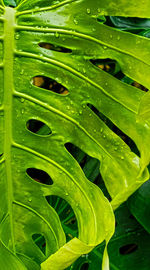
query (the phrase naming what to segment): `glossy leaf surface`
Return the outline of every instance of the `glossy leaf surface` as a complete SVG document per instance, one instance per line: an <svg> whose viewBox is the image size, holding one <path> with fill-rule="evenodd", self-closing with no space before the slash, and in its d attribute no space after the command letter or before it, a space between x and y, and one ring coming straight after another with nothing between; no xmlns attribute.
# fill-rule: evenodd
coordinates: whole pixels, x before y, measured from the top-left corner
<svg viewBox="0 0 150 270"><path fill-rule="evenodd" d="M114 231L114 217L112 209L117 207L124 201L143 183L148 179L149 174L146 168L150 160L149 141L150 132L149 127L149 116L145 115L146 108L145 93L134 87L126 84L94 66L92 60L110 58L118 62L124 74L137 81L149 89L150 85L149 78L150 43L148 39L127 33L120 32L98 22L97 17L102 15L150 17L149 1L145 4L133 1L115 1L112 6L112 1L93 1L88 0L70 1L27 0L17 1L17 8L5 7L1 0L0 30L1 34L0 67L1 141L0 149L1 153L1 178L0 187L1 193L0 202L3 206L0 213L1 226L0 235L3 253L10 254L11 259L6 269L21 263L22 269L39 269L42 262L41 269L64 269L73 263L80 255L90 252L95 246L104 241L108 242ZM76 159L72 156L66 148L67 143L75 145L90 156L100 161L100 170L104 181L112 200L111 205L100 189L86 178ZM66 244L66 238L57 213L48 203L46 198L53 195L62 198L70 204L75 214L78 224L78 239L76 236ZM96 110L106 117L136 143L141 156L137 156L130 148L95 112ZM46 243L45 255L34 241L34 235L44 236ZM108 269L108 257L105 249L103 264L103 269ZM35 131L32 122L37 122L40 128Z"/></svg>
<svg viewBox="0 0 150 270"><path fill-rule="evenodd" d="M129 206L130 209L132 213L146 230L150 233L150 179L149 181L143 184L142 187L140 187L138 191L133 194L130 198L128 202Z"/></svg>

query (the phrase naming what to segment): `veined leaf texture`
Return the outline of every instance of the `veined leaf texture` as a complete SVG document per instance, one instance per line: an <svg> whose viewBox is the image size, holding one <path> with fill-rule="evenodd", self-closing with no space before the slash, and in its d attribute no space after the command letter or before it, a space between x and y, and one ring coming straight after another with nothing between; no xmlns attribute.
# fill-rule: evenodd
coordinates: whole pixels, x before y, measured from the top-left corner
<svg viewBox="0 0 150 270"><path fill-rule="evenodd" d="M0 264L4 270L26 269L37 270L57 270L64 269L71 265L78 257L91 251L95 246L104 241L108 242L114 232L115 222L113 211L150 177L147 169L150 159L149 138L150 134L149 109L149 94L123 82L95 66L94 61L98 59L112 59L116 61L125 75L138 82L149 90L150 84L149 76L150 68L150 43L148 38L125 32L121 32L98 21L100 15L140 17L150 17L150 1L104 0L69 0L63 1L41 0L23 0L14 2L9 6L1 0L0 5L0 126L1 138L0 151L1 155L0 166L0 202L1 206L0 215ZM72 144L93 158L100 161L100 172L111 199L110 203L101 190L86 177L79 164L67 148L67 144ZM45 198L55 196L63 199L73 208L78 224L78 236L66 243L66 237L58 215ZM139 155L130 149L129 145L119 137L103 119L96 114L97 111L106 118L134 142L139 152ZM33 235L44 235L46 243L46 250L44 255L33 240ZM109 270L109 265L107 251L105 248L102 269ZM39 128L34 130L35 122ZM43 182L38 179L42 175Z"/></svg>

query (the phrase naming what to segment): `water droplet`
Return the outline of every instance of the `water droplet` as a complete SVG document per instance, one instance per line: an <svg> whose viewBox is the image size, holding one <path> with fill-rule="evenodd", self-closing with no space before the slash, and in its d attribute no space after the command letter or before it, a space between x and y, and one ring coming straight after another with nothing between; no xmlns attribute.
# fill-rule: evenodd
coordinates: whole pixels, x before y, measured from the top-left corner
<svg viewBox="0 0 150 270"><path fill-rule="evenodd" d="M113 37L111 34L110 36L111 40Z"/></svg>
<svg viewBox="0 0 150 270"><path fill-rule="evenodd" d="M90 14L91 12L90 8L87 8L87 14Z"/></svg>
<svg viewBox="0 0 150 270"><path fill-rule="evenodd" d="M103 128L101 128L100 130L101 134L103 132Z"/></svg>
<svg viewBox="0 0 150 270"><path fill-rule="evenodd" d="M15 36L15 39L18 40L19 40L20 36L18 32Z"/></svg>
<svg viewBox="0 0 150 270"><path fill-rule="evenodd" d="M70 106L65 107L69 110L70 108Z"/></svg>
<svg viewBox="0 0 150 270"><path fill-rule="evenodd" d="M142 41L138 40L137 39L136 44L140 44L140 42Z"/></svg>
<svg viewBox="0 0 150 270"><path fill-rule="evenodd" d="M65 195L68 196L69 195L66 191Z"/></svg>
<svg viewBox="0 0 150 270"><path fill-rule="evenodd" d="M119 37L118 35L117 40L120 40L120 36Z"/></svg>
<svg viewBox="0 0 150 270"><path fill-rule="evenodd" d="M57 39L60 35L57 31L55 34L55 35Z"/></svg>
<svg viewBox="0 0 150 270"><path fill-rule="evenodd" d="M96 129L94 129L94 133L96 133Z"/></svg>
<svg viewBox="0 0 150 270"><path fill-rule="evenodd" d="M93 116L91 115L93 114L89 114L89 117Z"/></svg>
<svg viewBox="0 0 150 270"><path fill-rule="evenodd" d="M106 135L103 135L104 140L106 137Z"/></svg>
<svg viewBox="0 0 150 270"><path fill-rule="evenodd" d="M24 69L21 69L20 74L21 75L25 74L24 73Z"/></svg>
<svg viewBox="0 0 150 270"><path fill-rule="evenodd" d="M119 149L116 147L113 149L116 151Z"/></svg>
<svg viewBox="0 0 150 270"><path fill-rule="evenodd" d="M74 24L77 25L78 24L78 20L76 19L74 19Z"/></svg>
<svg viewBox="0 0 150 270"><path fill-rule="evenodd" d="M29 198L28 201L31 202L32 202L32 198Z"/></svg>
<svg viewBox="0 0 150 270"><path fill-rule="evenodd" d="M103 49L106 50L107 48L107 46L103 46Z"/></svg>
<svg viewBox="0 0 150 270"><path fill-rule="evenodd" d="M25 110L23 109L22 109L21 112L23 115Z"/></svg>
<svg viewBox="0 0 150 270"><path fill-rule="evenodd" d="M79 114L82 115L82 110L81 111L80 109Z"/></svg>
<svg viewBox="0 0 150 270"><path fill-rule="evenodd" d="M81 106L85 109L87 107L85 105Z"/></svg>
<svg viewBox="0 0 150 270"><path fill-rule="evenodd" d="M125 157L121 156L121 160L124 160L124 158Z"/></svg>
<svg viewBox="0 0 150 270"><path fill-rule="evenodd" d="M25 99L23 98L20 99L21 103L24 103Z"/></svg>

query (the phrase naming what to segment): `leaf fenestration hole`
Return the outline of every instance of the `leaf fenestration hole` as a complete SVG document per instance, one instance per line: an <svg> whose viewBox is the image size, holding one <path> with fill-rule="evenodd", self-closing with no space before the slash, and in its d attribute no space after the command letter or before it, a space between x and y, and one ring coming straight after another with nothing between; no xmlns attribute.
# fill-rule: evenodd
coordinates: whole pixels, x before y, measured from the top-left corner
<svg viewBox="0 0 150 270"><path fill-rule="evenodd" d="M70 53L73 51L69 49L64 47L49 43L44 42L40 42L38 45L43 48L48 49L46 50L50 50L66 53Z"/></svg>
<svg viewBox="0 0 150 270"><path fill-rule="evenodd" d="M86 177L92 181L94 181L96 177L97 177L99 173L100 161L97 159L90 156L84 152L78 147L71 143L66 143L65 146L68 152L76 159L83 171Z"/></svg>
<svg viewBox="0 0 150 270"><path fill-rule="evenodd" d="M111 59L107 58L109 59L91 59L90 61L93 65L106 72L112 75L116 78L127 84L131 85L136 88L140 89L142 91L147 92L148 90L147 88L138 82L126 76L123 72L120 65L116 60Z"/></svg>
<svg viewBox="0 0 150 270"><path fill-rule="evenodd" d="M133 86L140 89L141 90L145 92L148 92L148 89L139 83L135 81L133 81L132 86Z"/></svg>
<svg viewBox="0 0 150 270"><path fill-rule="evenodd" d="M120 246L119 252L121 255L125 255L130 254L134 252L138 249L138 245L133 243L134 244L128 244L121 247Z"/></svg>
<svg viewBox="0 0 150 270"><path fill-rule="evenodd" d="M91 59L90 62L95 66L104 71L113 75L118 74L116 73L120 72L121 69L117 61L112 59Z"/></svg>
<svg viewBox="0 0 150 270"><path fill-rule="evenodd" d="M88 107L103 121L108 127L110 129L124 141L130 148L132 152L136 154L136 155L140 157L140 153L136 145L132 139L117 127L109 118L99 111L91 104L87 104Z"/></svg>
<svg viewBox="0 0 150 270"><path fill-rule="evenodd" d="M78 226L76 217L72 208L69 203L65 200L57 196L53 195L49 196L47 196L45 197L49 205L53 207L57 213L59 217L63 228L66 235L67 241L68 241L74 237L77 237L78 233Z"/></svg>
<svg viewBox="0 0 150 270"><path fill-rule="evenodd" d="M26 172L30 178L31 178L35 181L40 183L48 185L52 185L53 183L53 181L49 175L50 174L48 174L44 171L39 169L33 168L28 168L26 171Z"/></svg>
<svg viewBox="0 0 150 270"><path fill-rule="evenodd" d="M32 82L32 84L40 88L42 88L53 92L61 95L67 95L69 92L63 85L54 80L50 78L45 76L39 76L41 75L33 77Z"/></svg>
<svg viewBox="0 0 150 270"><path fill-rule="evenodd" d="M36 135L46 136L51 134L52 132L51 130L46 124L41 121L34 119L30 119L27 123L26 125L27 129L33 133L38 134Z"/></svg>
<svg viewBox="0 0 150 270"><path fill-rule="evenodd" d="M79 164L84 173L88 180L89 180L99 187L103 192L105 196L106 196L108 200L111 200L110 195L109 195L104 183L104 182L100 173L100 161L97 159L90 156L86 153L81 150L80 148L75 145L71 143L66 143L65 146L67 150L76 160Z"/></svg>
<svg viewBox="0 0 150 270"><path fill-rule="evenodd" d="M85 263L81 265L83 266L80 267L80 270L88 270L89 268L89 263Z"/></svg>
<svg viewBox="0 0 150 270"><path fill-rule="evenodd" d="M33 233L32 238L34 242L38 247L44 254L45 256L46 254L46 242L45 237L41 234L34 234Z"/></svg>

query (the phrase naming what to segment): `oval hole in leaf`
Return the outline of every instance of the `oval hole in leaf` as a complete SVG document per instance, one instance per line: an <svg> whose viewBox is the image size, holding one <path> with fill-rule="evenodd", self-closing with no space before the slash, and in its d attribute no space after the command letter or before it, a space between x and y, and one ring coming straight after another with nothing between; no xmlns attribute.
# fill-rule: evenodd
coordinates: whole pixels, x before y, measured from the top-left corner
<svg viewBox="0 0 150 270"><path fill-rule="evenodd" d="M81 270L88 270L89 268L89 264L88 263L84 263L84 265L83 263L80 269Z"/></svg>
<svg viewBox="0 0 150 270"><path fill-rule="evenodd" d="M42 88L53 92L61 95L67 95L69 92L63 85L54 80L50 78L45 76L42 76L38 75L40 76L35 76L32 80L32 84L40 88Z"/></svg>
<svg viewBox="0 0 150 270"><path fill-rule="evenodd" d="M138 248L137 244L133 244L135 243L131 244L128 244L121 247L120 248L119 250L120 254L125 255L130 254L136 251Z"/></svg>
<svg viewBox="0 0 150 270"><path fill-rule="evenodd" d="M26 125L28 130L39 135L44 136L50 135L52 132L50 128L44 123L41 121L34 119L30 119L27 123Z"/></svg>
<svg viewBox="0 0 150 270"><path fill-rule="evenodd" d="M26 171L29 177L33 179L34 181L44 184L48 185L52 185L53 183L53 182L50 176L44 171L39 169L33 168L28 168Z"/></svg>
<svg viewBox="0 0 150 270"><path fill-rule="evenodd" d="M120 79L124 77L124 75L121 71L121 68L119 64L116 60L110 59L91 59L90 61L93 65L106 72L116 77L118 76L118 79Z"/></svg>
<svg viewBox="0 0 150 270"><path fill-rule="evenodd" d="M32 238L34 242L43 253L45 256L46 254L46 242L45 237L41 234L34 234L33 233Z"/></svg>
<svg viewBox="0 0 150 270"><path fill-rule="evenodd" d="M112 75L123 82L141 90L145 92L149 91L148 90L148 89L139 83L128 77L123 73L119 64L116 60L111 59L107 58L109 59L91 59L90 62L95 66L108 73Z"/></svg>
<svg viewBox="0 0 150 270"><path fill-rule="evenodd" d="M45 197L49 205L53 207L57 213L59 217L63 228L66 235L67 241L68 241L74 237L77 237L78 233L78 226L76 217L72 208L69 203L65 200L57 196L53 195L49 196L47 196Z"/></svg>
<svg viewBox="0 0 150 270"><path fill-rule="evenodd" d="M64 47L49 43L43 42L42 42L38 44L39 46L48 50L50 50L66 53L70 53L73 51L69 49Z"/></svg>
<svg viewBox="0 0 150 270"><path fill-rule="evenodd" d="M103 70L109 73L111 73L111 71L114 71L116 64L117 66L117 62L116 60L108 59L91 59L90 62L94 65Z"/></svg>
<svg viewBox="0 0 150 270"><path fill-rule="evenodd" d="M133 140L120 130L109 118L102 113L98 111L96 107L95 107L91 104L87 104L88 107L103 121L108 127L110 129L124 141L130 148L132 152L136 154L136 155L140 157L140 153L136 145Z"/></svg>

